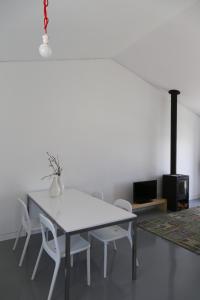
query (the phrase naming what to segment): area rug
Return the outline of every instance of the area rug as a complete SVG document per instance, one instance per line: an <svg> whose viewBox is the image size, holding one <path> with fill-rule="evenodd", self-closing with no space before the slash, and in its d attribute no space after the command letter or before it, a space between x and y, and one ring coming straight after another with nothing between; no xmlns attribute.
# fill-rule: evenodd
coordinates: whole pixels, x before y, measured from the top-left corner
<svg viewBox="0 0 200 300"><path fill-rule="evenodd" d="M141 228L157 235L174 243L200 255L200 207L196 207L190 209L179 211L181 212L170 213L156 218L144 220L139 222L138 226Z"/></svg>

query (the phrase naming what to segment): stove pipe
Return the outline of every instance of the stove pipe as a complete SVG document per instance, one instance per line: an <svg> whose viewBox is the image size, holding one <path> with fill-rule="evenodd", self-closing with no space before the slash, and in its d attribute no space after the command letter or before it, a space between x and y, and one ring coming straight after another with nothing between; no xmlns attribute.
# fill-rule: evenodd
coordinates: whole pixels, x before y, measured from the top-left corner
<svg viewBox="0 0 200 300"><path fill-rule="evenodd" d="M171 95L171 152L170 169L170 173L172 174L176 174L176 169L177 151L177 97L180 93L180 91L176 90L169 90L169 94Z"/></svg>

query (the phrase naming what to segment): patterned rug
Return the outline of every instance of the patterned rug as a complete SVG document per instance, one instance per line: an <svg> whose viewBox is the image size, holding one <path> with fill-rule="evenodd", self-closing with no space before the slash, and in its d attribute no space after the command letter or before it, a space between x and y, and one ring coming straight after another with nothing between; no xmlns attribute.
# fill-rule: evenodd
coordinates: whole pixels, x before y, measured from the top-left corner
<svg viewBox="0 0 200 300"><path fill-rule="evenodd" d="M200 207L196 207L190 209L179 211L181 212L170 213L153 219L145 220L139 222L138 226L143 229L155 234L174 243L200 255Z"/></svg>

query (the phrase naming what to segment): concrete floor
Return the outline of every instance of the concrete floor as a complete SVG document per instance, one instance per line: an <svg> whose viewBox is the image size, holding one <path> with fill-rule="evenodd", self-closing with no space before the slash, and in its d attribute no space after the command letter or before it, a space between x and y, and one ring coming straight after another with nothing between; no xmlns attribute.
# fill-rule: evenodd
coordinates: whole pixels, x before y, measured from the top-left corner
<svg viewBox="0 0 200 300"><path fill-rule="evenodd" d="M103 279L103 248L101 243L95 241L92 243L91 256L91 265L92 283L91 287L87 287L86 282L86 263L84 254L77 255L74 260L74 266L72 270L71 287L71 300L179 300L199 300L200 296L200 257L197 255L152 234L139 229L138 232L138 256L140 263L136 282L131 281L131 276L130 257L131 253L129 244L126 240L122 240L117 243L118 249L116 253L111 245L109 248L108 257L108 279ZM46 300L54 267L52 260L47 255L43 255L36 278L33 283L30 278L41 242L40 235L35 235L31 239L28 251L22 267L18 268L18 263L24 241L21 239L17 249L14 253L12 250L13 241L0 242L0 300ZM62 300L64 296L63 265L62 263L57 280L52 300ZM200 204L200 200L192 203L192 206Z"/></svg>

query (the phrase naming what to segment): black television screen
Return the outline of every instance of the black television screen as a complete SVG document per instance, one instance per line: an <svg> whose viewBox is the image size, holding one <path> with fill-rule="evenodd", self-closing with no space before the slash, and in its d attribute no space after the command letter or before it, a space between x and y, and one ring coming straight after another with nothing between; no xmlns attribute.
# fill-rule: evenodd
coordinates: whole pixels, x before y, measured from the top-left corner
<svg viewBox="0 0 200 300"><path fill-rule="evenodd" d="M153 199L156 199L157 197L157 180L150 180L152 181L135 182L133 185L133 199L134 203L142 203L149 202Z"/></svg>

